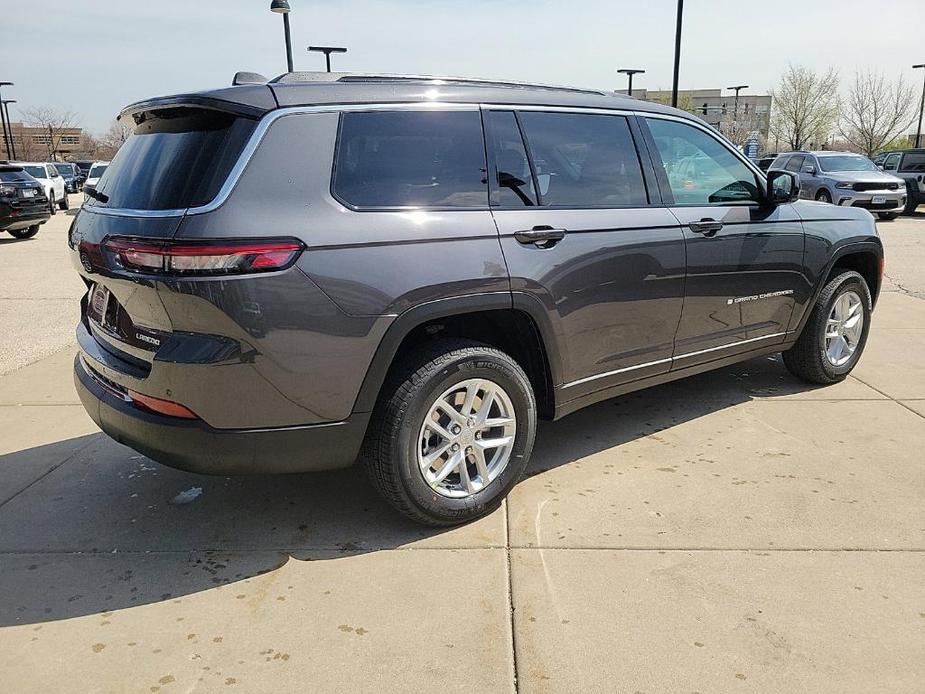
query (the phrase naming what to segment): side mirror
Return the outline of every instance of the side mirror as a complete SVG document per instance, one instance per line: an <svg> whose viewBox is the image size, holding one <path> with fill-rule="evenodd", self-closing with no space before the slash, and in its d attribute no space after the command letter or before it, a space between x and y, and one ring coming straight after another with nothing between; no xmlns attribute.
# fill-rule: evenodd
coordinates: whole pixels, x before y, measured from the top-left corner
<svg viewBox="0 0 925 694"><path fill-rule="evenodd" d="M771 206L776 206L791 203L799 199L800 187L798 176L788 171L775 170L768 173L766 196L768 201Z"/></svg>
<svg viewBox="0 0 925 694"><path fill-rule="evenodd" d="M881 164L877 164L878 168L880 171L884 171L885 170L883 165Z"/></svg>
<svg viewBox="0 0 925 694"><path fill-rule="evenodd" d="M816 174L816 170L814 166L810 165L806 166L803 170L806 174L813 176Z"/></svg>

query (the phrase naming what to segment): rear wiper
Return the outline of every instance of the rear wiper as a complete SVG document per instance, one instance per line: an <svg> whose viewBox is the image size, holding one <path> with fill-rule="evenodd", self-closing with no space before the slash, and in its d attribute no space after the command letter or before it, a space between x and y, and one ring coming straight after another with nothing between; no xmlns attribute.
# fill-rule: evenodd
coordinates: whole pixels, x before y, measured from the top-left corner
<svg viewBox="0 0 925 694"><path fill-rule="evenodd" d="M89 196L98 201L105 204L109 201L109 196L96 190L95 188L89 187L85 187L83 192L84 192Z"/></svg>

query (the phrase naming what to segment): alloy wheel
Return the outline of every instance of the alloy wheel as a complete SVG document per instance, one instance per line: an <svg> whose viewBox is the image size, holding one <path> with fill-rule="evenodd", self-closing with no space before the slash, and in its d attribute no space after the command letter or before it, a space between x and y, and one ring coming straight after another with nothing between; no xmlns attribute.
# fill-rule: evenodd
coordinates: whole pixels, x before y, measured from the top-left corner
<svg viewBox="0 0 925 694"><path fill-rule="evenodd" d="M848 291L837 297L832 307L826 323L825 334L825 350L827 358L833 366L840 367L849 361L856 351L863 333L864 323L864 314L862 300L858 293L854 291Z"/></svg>

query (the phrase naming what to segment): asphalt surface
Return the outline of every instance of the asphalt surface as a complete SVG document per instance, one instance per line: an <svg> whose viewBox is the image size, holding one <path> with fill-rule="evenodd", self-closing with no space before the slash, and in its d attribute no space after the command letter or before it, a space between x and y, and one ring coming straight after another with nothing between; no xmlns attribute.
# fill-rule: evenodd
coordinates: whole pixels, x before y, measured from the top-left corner
<svg viewBox="0 0 925 694"><path fill-rule="evenodd" d="M82 411L72 387L73 330L82 285L70 268L64 239L70 217L60 213L31 241L0 241L5 292L0 307L0 688L12 692L392 691L411 692L922 692L925 676L925 214L878 224L887 249L885 288L864 357L851 377L837 386L812 389L790 377L777 358L760 359L597 405L541 428L529 473L498 512L462 528L438 532L414 526L390 511L354 470L318 475L234 478L196 476L162 467L104 437Z"/></svg>

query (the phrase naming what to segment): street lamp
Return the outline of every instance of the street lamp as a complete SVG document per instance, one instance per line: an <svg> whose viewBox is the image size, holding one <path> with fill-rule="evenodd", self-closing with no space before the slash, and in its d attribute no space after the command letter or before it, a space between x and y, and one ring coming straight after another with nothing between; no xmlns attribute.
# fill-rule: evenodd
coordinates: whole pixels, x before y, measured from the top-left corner
<svg viewBox="0 0 925 694"><path fill-rule="evenodd" d="M2 108L0 108L0 124L2 124L4 144L9 157L15 158L12 154L12 133L11 126L9 134L7 128L7 119ZM0 87L9 86L13 86L14 83L6 81L0 81ZM0 96L0 100L2 100L2 96Z"/></svg>
<svg viewBox="0 0 925 694"><path fill-rule="evenodd" d="M15 148L15 143L12 128L12 122L10 117L8 104L18 102L15 100L4 100L0 99L0 109L5 117L4 120L9 130L9 146L8 153L13 160L17 159L17 154Z"/></svg>
<svg viewBox="0 0 925 694"><path fill-rule="evenodd" d="M672 107L677 107L678 101L678 94L679 72L681 44L683 9L683 0L678 0L677 5L676 31L673 76L673 82L671 102Z"/></svg>
<svg viewBox="0 0 925 694"><path fill-rule="evenodd" d="M920 142L922 131L923 112L925 112L925 80L923 80L923 89L917 128L916 135L915 146L920 148L921 144ZM921 64L913 65L913 69L925 69L925 63Z"/></svg>
<svg viewBox="0 0 925 694"><path fill-rule="evenodd" d="M307 50L310 52L321 52L325 54L326 66L326 70L329 74L331 71L331 62L330 57L331 53L346 53L348 48L342 47L320 46L309 46Z"/></svg>
<svg viewBox="0 0 925 694"><path fill-rule="evenodd" d="M634 74L644 74L646 70L638 69L627 69L618 69L618 73L622 74L626 74L628 77L628 82L627 95L632 97L632 90L633 78Z"/></svg>
<svg viewBox="0 0 925 694"><path fill-rule="evenodd" d="M749 87L749 85L739 85L727 87L728 90L734 90L735 92L734 107L733 122L736 122L737 118L737 109L739 97L739 92L744 89Z"/></svg>
<svg viewBox="0 0 925 694"><path fill-rule="evenodd" d="M288 73L294 71L291 44L289 17L288 16L291 10L288 0L272 0L270 6L270 10L275 13L283 14L284 33L286 48Z"/></svg>

